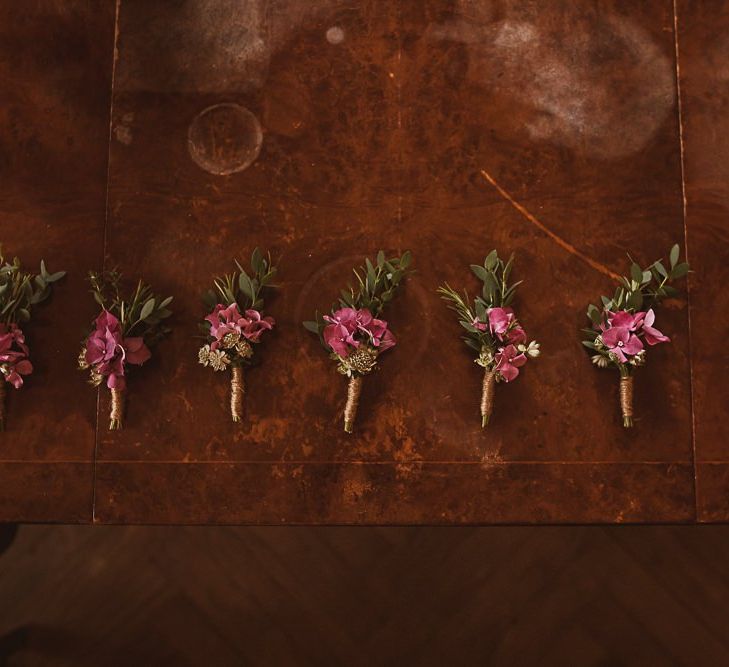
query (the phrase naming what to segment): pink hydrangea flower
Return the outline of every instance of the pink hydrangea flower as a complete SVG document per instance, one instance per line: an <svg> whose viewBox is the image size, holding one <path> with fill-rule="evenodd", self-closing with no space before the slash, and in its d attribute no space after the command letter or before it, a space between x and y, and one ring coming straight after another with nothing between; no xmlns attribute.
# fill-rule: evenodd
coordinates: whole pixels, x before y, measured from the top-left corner
<svg viewBox="0 0 729 667"><path fill-rule="evenodd" d="M643 350L643 344L639 337L642 335L646 342L650 345L671 341L669 337L653 327L655 320L655 312L650 309L646 312L631 313L627 311L608 312L605 322L598 327L602 332L602 340L609 349L616 357L620 363L626 363L629 356L633 356Z"/></svg>
<svg viewBox="0 0 729 667"><path fill-rule="evenodd" d="M367 322L373 318L367 309L359 310L347 307L339 309L330 315L325 315L323 319L333 325L339 325L344 327L349 333L354 334L363 322Z"/></svg>
<svg viewBox="0 0 729 667"><path fill-rule="evenodd" d="M637 331L642 325L645 314L644 312L640 312L633 314L627 311L624 310L615 312L608 311L607 316L607 325L603 325L603 330L614 327L625 328L632 332Z"/></svg>
<svg viewBox="0 0 729 667"><path fill-rule="evenodd" d="M360 344L354 337L352 332L343 324L330 324L324 328L323 334L324 342L338 355L342 357L347 357L351 351L358 348Z"/></svg>
<svg viewBox="0 0 729 667"><path fill-rule="evenodd" d="M498 372L507 383L513 380L519 375L519 368L525 364L527 360L526 356L518 351L515 346L510 344L499 350L495 356L496 363L494 369Z"/></svg>
<svg viewBox="0 0 729 667"><path fill-rule="evenodd" d="M386 321L374 318L368 309L355 309L347 307L335 311L331 316L327 315L322 318L330 324L324 328L323 335L325 343L337 354L342 357L346 357L363 342L357 338L357 334L364 334L373 346L382 351L393 347L396 343L395 337L389 329Z"/></svg>
<svg viewBox="0 0 729 667"><path fill-rule="evenodd" d="M275 320L269 316L262 316L260 312L254 309L246 309L244 319L248 319L248 323L242 325L242 335L251 342L258 342L264 331L271 330L275 324Z"/></svg>
<svg viewBox="0 0 729 667"><path fill-rule="evenodd" d="M371 338L373 346L379 348L380 353L396 345L395 337L389 329L386 321L375 318L371 318L367 325L361 327Z"/></svg>
<svg viewBox="0 0 729 667"><path fill-rule="evenodd" d="M500 340L504 340L507 332L515 321L515 317L513 311L510 307L505 308L495 307L488 310L489 328L492 334Z"/></svg>
<svg viewBox="0 0 729 667"><path fill-rule="evenodd" d="M655 320L655 312L650 308L645 314L642 324L642 332L647 343L652 346L664 342L670 342L670 338L658 330L653 327Z"/></svg>
<svg viewBox="0 0 729 667"><path fill-rule="evenodd" d="M204 319L210 323L210 335L216 339L211 345L211 350L216 350L221 346L223 338L230 333L237 333L252 342L258 342L263 332L272 329L275 323L274 319L269 316L263 317L260 312L254 309L245 310L244 316L240 314L237 302L226 307L221 304L217 304L212 312Z"/></svg>
<svg viewBox="0 0 729 667"><path fill-rule="evenodd" d="M527 335L525 331L517 321L513 309L509 307L503 308L497 307L489 309L487 316L488 322L482 322L476 317L471 324L478 330L484 332L488 330L496 340L515 345L527 342Z"/></svg>
<svg viewBox="0 0 729 667"><path fill-rule="evenodd" d="M16 390L23 385L23 376L28 375L34 370L29 358L29 349L25 342L25 338L21 328L14 323L8 325L0 324L0 368L6 382L11 383Z"/></svg>
<svg viewBox="0 0 729 667"><path fill-rule="evenodd" d="M126 387L125 372L126 363L141 365L151 357L151 352L144 342L142 337L123 338L120 321L112 314L104 309L95 321L95 328L86 340L86 360L94 369L98 373L107 378L107 384L109 388L122 390Z"/></svg>
<svg viewBox="0 0 729 667"><path fill-rule="evenodd" d="M525 331L520 325L516 325L506 333L506 340L513 345L517 345L521 343L525 343L527 340L527 336Z"/></svg>
<svg viewBox="0 0 729 667"><path fill-rule="evenodd" d="M634 356L643 350L643 345L640 339L626 326L617 326L607 329L602 335L603 342L612 354L613 353L620 363L625 363L628 361L627 356Z"/></svg>

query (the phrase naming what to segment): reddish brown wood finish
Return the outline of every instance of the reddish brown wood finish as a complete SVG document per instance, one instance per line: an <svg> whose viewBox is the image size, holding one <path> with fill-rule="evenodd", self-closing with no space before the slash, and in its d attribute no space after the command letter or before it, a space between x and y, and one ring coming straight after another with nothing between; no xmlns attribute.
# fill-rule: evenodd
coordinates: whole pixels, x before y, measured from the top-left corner
<svg viewBox="0 0 729 667"><path fill-rule="evenodd" d="M233 13L208 0L180 3L121 0L118 9L104 261L175 296L175 332L130 380L125 431L107 432L108 395L101 392L93 515L97 522L222 523L444 523L679 522L697 519L687 300L669 301L658 317L673 343L650 350L649 364L636 376L636 429L622 429L617 402L618 376L592 368L578 341L586 303L612 288L611 274L625 269L627 250L646 263L685 238L674 7L670 0L529 3L445 1L400 2L263 0L241 4ZM702 275L719 284L724 273L710 247L722 233L719 204L701 205L703 144L726 101L701 105L706 85L701 43L721 19L708 2L679 8L679 50L687 125L685 134L690 260L705 270L691 284L695 344L694 369L697 428L699 480L706 461L729 460L708 422L727 402L698 378L699 363L712 364L711 342L696 331L718 294L695 295ZM356 432L349 437L340 430L346 384L300 321L331 304L353 265L380 249L413 250L417 271L387 315L400 343L365 382ZM211 278L259 244L281 259L280 289L269 306L278 328L263 347L263 363L248 373L245 421L234 426L226 413L227 380L196 364L196 321L205 314L198 295ZM493 247L517 256L516 274L525 281L516 305L528 332L541 341L544 354L512 385L498 387L492 424L482 432L478 414L480 375L460 337L458 325L434 292L442 281L474 287L467 268ZM63 294L34 326L47 331L50 317L77 333L92 312L81 287L82 270L97 265L104 221L100 208L59 245L37 240L25 251L76 269ZM75 446L93 460L93 394L72 371L76 337L58 344L66 357L32 379L67 392L58 409L73 414L86 404L86 450L70 435L50 439L56 448ZM98 135L85 131L84 145L101 153L64 178L106 183L102 94L96 90ZM42 518L35 490L0 505L1 518ZM711 473L713 496L700 519L724 520L717 507L728 476ZM25 413L12 413L23 429L39 414L27 392ZM43 76L28 68L25 84L46 91ZM29 432L17 439L27 451L44 440ZM107 26L85 39L111 39ZM54 193L55 183L45 178L38 186ZM89 67L104 69L100 55Z"/></svg>
<svg viewBox="0 0 729 667"><path fill-rule="evenodd" d="M686 214L689 253L696 272L690 276L691 286L692 358L698 519L702 521L729 521L729 425L727 421L729 356L724 345L729 335L729 297L726 288L729 259L729 119L726 112L729 101L729 40L726 35L729 24L729 6L708 0L696 2L680 1L678 5L679 45L685 161Z"/></svg>
<svg viewBox="0 0 729 667"><path fill-rule="evenodd" d="M0 2L0 239L8 256L17 255L34 269L43 256L52 270L66 269L68 274L49 303L38 307L27 329L35 371L21 391L8 390L7 432L0 434L0 521L91 521L96 396L79 382L73 352L80 347L80 335L95 309L86 297L85 271L101 262L104 227L114 16L114 2L48 1L33 3Z"/></svg>

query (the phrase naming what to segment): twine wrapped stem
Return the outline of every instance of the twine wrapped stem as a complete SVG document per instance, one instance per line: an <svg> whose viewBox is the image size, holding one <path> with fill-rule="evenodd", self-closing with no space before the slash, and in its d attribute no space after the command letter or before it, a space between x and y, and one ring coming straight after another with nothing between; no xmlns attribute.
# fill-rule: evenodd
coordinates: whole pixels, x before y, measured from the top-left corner
<svg viewBox="0 0 729 667"><path fill-rule="evenodd" d="M0 431L4 431L6 410L5 406L6 390L6 381L4 375L0 374Z"/></svg>
<svg viewBox="0 0 729 667"><path fill-rule="evenodd" d="M493 410L496 381L496 372L485 368L483 380L480 409L482 420L482 429L488 425Z"/></svg>
<svg viewBox="0 0 729 667"><path fill-rule="evenodd" d="M360 376L349 377L347 393L347 399L344 410L344 430L348 433L352 433L358 407L362 386L363 378Z"/></svg>
<svg viewBox="0 0 729 667"><path fill-rule="evenodd" d="M112 388L111 391L110 419L109 430L120 430L123 425L123 413L125 392L121 389Z"/></svg>
<svg viewBox="0 0 729 667"><path fill-rule="evenodd" d="M623 425L625 428L629 428L633 426L633 376L621 376L619 391L621 411L622 411Z"/></svg>
<svg viewBox="0 0 729 667"><path fill-rule="evenodd" d="M243 367L239 365L231 366L231 377L230 384L231 388L230 403L231 414L233 422L240 422L242 418L243 412L244 392L245 394Z"/></svg>

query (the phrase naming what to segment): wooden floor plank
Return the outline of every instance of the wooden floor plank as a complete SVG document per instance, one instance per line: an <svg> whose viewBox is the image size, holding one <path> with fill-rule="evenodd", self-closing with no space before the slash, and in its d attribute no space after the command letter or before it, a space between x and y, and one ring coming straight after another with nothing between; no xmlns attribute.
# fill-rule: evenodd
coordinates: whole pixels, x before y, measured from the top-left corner
<svg viewBox="0 0 729 667"><path fill-rule="evenodd" d="M207 528L22 526L12 547L0 559L0 665L104 665L294 665L595 665L724 665L729 658L729 578L722 567L729 557L729 529L723 527L435 528Z"/></svg>

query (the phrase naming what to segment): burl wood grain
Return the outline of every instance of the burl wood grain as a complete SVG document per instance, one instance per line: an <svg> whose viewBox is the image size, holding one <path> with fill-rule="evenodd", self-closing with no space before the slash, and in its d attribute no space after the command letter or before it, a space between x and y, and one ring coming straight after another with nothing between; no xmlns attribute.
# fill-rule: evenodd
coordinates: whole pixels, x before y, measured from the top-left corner
<svg viewBox="0 0 729 667"><path fill-rule="evenodd" d="M716 415L723 412L719 367L712 356L710 310L724 274L714 246L721 237L721 143L710 128L727 104L711 91L706 64L720 61L722 14L713 3L679 3L677 16L670 0L526 3L449 0L406 2L255 0L240 3L119 1L115 37L83 23L87 40L109 38L116 50L107 181L103 157L61 177L108 185L108 205L75 227L83 242L63 236L70 267L100 264L117 265L129 276L143 275L158 291L175 295L175 332L130 380L124 432L107 432L108 394L101 392L96 438L94 519L99 522L225 523L443 523L679 522L696 520L695 461L708 490L699 519L719 520L727 476L714 474L726 455ZM658 317L673 343L653 348L635 384L636 429L624 430L620 421L617 374L593 368L578 341L586 304L612 289L614 275L627 267L627 252L647 264L687 235L694 274L689 297L667 302ZM331 305L353 266L379 249L413 251L417 271L386 314L399 345L382 358L381 370L365 379L355 433L348 437L340 428L347 383L300 321ZM246 374L247 394L244 421L234 426L227 412L228 379L197 364L196 323L205 313L199 297L208 282L259 245L280 259L279 288L268 304L278 326L262 347L262 364ZM489 429L481 430L478 410L481 376L460 336L459 325L434 292L439 283L477 287L467 268L494 247L516 256L515 278L525 280L515 306L528 332L542 343L543 357L529 364L516 383L498 387ZM93 408L93 393L75 375L48 372L33 379L64 388L67 414ZM78 271L63 297L75 300L77 332L90 317ZM86 460L92 460L94 425L87 412ZM41 75L26 69L25 85L43 90ZM75 341L63 342L65 369L73 364ZM35 434L19 441L27 448L47 448ZM682 137L689 214L684 220ZM54 250L36 238L29 254ZM689 351L689 302L692 308L693 358ZM59 298L53 313L68 312ZM73 103L92 93L84 86ZM88 145L107 147L104 136Z"/></svg>

